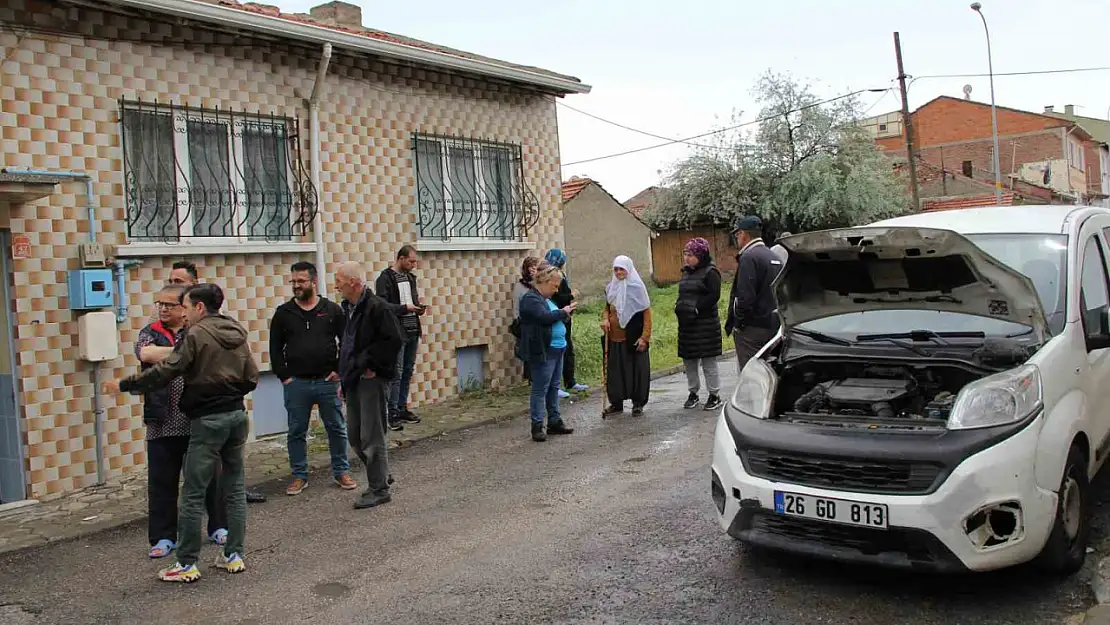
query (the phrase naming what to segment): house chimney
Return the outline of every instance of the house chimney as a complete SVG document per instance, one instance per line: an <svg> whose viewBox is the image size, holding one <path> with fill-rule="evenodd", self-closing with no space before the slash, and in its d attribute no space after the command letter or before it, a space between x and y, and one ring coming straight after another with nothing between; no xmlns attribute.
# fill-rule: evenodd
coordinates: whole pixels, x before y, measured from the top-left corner
<svg viewBox="0 0 1110 625"><path fill-rule="evenodd" d="M1070 105L1065 105L1065 115L1072 116L1075 114L1074 111L1074 105L1068 104Z"/></svg>
<svg viewBox="0 0 1110 625"><path fill-rule="evenodd" d="M362 28L361 8L359 6L338 0L310 8L310 14L315 20L329 24L354 28Z"/></svg>
<svg viewBox="0 0 1110 625"><path fill-rule="evenodd" d="M1044 113L1053 113L1054 111L1054 105L1048 105L1044 107Z"/></svg>

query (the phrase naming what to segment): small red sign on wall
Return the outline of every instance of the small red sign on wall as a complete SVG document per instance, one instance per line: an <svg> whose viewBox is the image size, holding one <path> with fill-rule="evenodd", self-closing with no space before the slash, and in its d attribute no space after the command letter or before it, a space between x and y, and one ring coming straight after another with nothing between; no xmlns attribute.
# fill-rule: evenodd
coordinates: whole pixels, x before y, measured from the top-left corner
<svg viewBox="0 0 1110 625"><path fill-rule="evenodd" d="M13 260L21 260L28 259L31 254L31 245L29 236L25 235L15 235L12 239L12 254Z"/></svg>

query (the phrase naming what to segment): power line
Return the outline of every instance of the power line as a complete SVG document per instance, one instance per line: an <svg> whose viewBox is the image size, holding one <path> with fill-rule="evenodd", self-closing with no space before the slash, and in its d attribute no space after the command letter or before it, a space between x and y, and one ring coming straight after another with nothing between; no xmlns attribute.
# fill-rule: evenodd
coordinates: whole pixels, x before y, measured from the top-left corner
<svg viewBox="0 0 1110 625"><path fill-rule="evenodd" d="M693 140L726 132L776 119L781 116L802 111L867 92L883 92L889 89L872 89L858 90L821 101L812 103L798 108L778 113L739 124L680 139L669 139L664 143L657 144L640 148L563 164L563 166L570 166L610 159L651 150L680 143L687 143Z"/></svg>
<svg viewBox="0 0 1110 625"><path fill-rule="evenodd" d="M722 146L716 146L686 141L656 134L643 130L628 126L624 124L610 120L582 110L566 104L559 100L555 100L557 104L563 107L596 120L628 131L658 139L679 143L684 143L696 147L712 149L722 149Z"/></svg>
<svg viewBox="0 0 1110 625"><path fill-rule="evenodd" d="M1101 71L1110 71L1110 66L1101 66L1097 67L1073 68L1011 72L997 72L993 74L994 77L1005 76L1018 76L1071 73ZM963 78L988 77L992 74L986 73L979 73L975 74L943 74L914 76L912 80L923 79L946 78Z"/></svg>

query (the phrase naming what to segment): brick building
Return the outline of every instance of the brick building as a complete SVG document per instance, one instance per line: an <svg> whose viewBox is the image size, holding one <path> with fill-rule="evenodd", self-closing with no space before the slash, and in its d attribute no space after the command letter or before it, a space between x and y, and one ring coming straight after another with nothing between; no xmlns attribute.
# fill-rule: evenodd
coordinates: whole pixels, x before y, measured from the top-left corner
<svg viewBox="0 0 1110 625"><path fill-rule="evenodd" d="M400 245L415 242L422 255L421 290L431 308L414 378L414 403L450 398L475 374L495 387L518 379L508 327L512 316L511 287L524 257L563 243L556 96L590 91L579 79L447 48L363 27L359 7L334 1L305 14L282 13L277 7L226 0L8 0L0 10L0 51L0 226L0 501L53 496L145 467L144 427L139 397L99 395L93 364L78 358L78 310L71 310L66 275L81 267L80 243L101 244L119 279L99 283L113 290L121 356L98 366L102 380L137 371L132 342L150 318L154 292L165 283L172 262L187 258L201 267L200 279L224 286L227 313L245 326L264 378L249 400L255 435L285 431L281 385L269 371L268 322L274 308L290 297L289 264L314 259L326 278L343 261L359 261L372 278L392 260Z"/></svg>
<svg viewBox="0 0 1110 625"><path fill-rule="evenodd" d="M1088 150L1098 144L1083 127L1071 120L1004 107L997 107L1000 164L1004 186L1012 189L1016 180L1048 188L1073 202L1086 202L1092 200L1089 180L1100 181L1099 159L1088 159ZM993 184L994 178L991 108L989 104L945 96L941 96L923 105L911 114L916 152L920 159L937 167L959 172L965 177ZM875 143L881 150L905 158L905 145L902 135L876 135Z"/></svg>

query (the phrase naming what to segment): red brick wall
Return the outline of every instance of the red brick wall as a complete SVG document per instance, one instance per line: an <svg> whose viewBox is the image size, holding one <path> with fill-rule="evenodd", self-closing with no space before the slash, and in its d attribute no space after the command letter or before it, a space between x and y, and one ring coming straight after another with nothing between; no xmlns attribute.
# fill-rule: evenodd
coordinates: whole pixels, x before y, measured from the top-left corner
<svg viewBox="0 0 1110 625"><path fill-rule="evenodd" d="M1085 151L1086 169L1085 173L1087 181L1088 193L1093 194L1102 194L1102 189L1101 178L1102 174L1101 169L1100 152L1098 144L1092 141L1089 141L1085 143Z"/></svg>
<svg viewBox="0 0 1110 625"><path fill-rule="evenodd" d="M1064 158L1062 140L1059 129L1052 129L1036 134L1008 139L1000 137L999 144L1000 167L1004 175L1020 170L1020 164L1025 163ZM927 147L922 148L919 153L922 159L939 167L943 161L944 167L949 170L962 173L962 165L964 161L971 161L973 170L972 178L993 182L993 139L987 138L954 145Z"/></svg>
<svg viewBox="0 0 1110 625"><path fill-rule="evenodd" d="M941 97L923 106L912 114L911 121L916 145L920 147L985 138L990 139L992 134L991 110L989 105L953 98ZM999 136L1036 132L1040 130L1069 126L1069 121L1019 111L997 108ZM881 149L904 150L904 141L900 136L876 140Z"/></svg>

